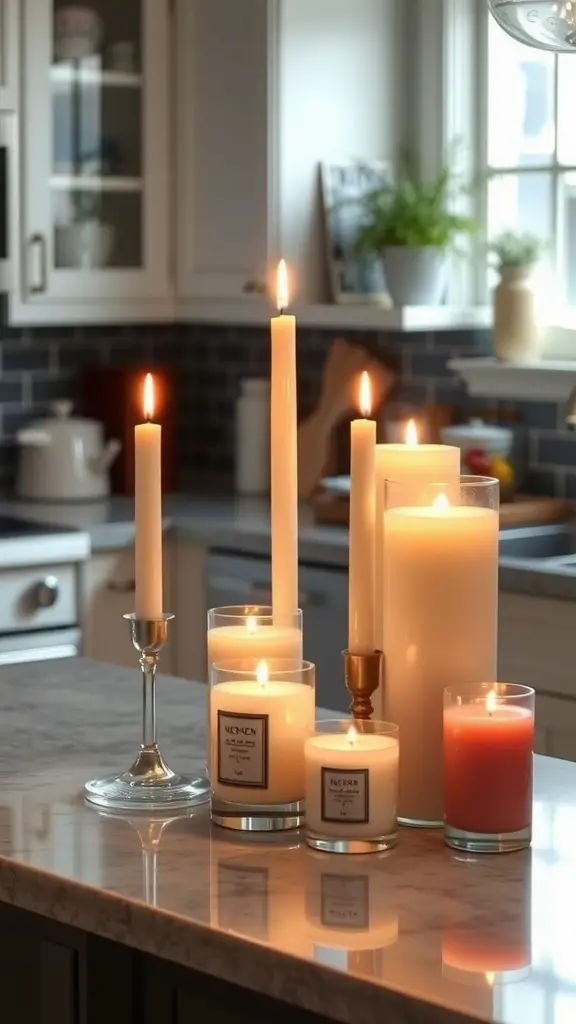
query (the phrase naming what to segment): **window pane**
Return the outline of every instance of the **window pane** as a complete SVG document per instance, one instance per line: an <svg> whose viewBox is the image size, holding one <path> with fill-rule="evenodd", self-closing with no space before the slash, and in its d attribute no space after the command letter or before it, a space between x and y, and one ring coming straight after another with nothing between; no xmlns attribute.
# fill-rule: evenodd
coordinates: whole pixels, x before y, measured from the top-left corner
<svg viewBox="0 0 576 1024"><path fill-rule="evenodd" d="M550 163L554 154L555 136L555 55L543 51L533 50L514 41L489 17L489 30L488 162L490 166L500 168L542 165Z"/></svg>
<svg viewBox="0 0 576 1024"><path fill-rule="evenodd" d="M561 177L559 184L559 204L561 233L560 242L559 265L563 281L563 289L568 305L576 305L576 172L569 172Z"/></svg>
<svg viewBox="0 0 576 1024"><path fill-rule="evenodd" d="M552 174L541 172L528 172L521 174L511 174L497 175L490 179L488 191L488 227L489 237L509 229L530 232L549 242L553 234L552 210L553 182Z"/></svg>
<svg viewBox="0 0 576 1024"><path fill-rule="evenodd" d="M558 158L560 163L576 166L576 134L574 130L574 98L576 94L576 62L572 54L559 56L558 77Z"/></svg>

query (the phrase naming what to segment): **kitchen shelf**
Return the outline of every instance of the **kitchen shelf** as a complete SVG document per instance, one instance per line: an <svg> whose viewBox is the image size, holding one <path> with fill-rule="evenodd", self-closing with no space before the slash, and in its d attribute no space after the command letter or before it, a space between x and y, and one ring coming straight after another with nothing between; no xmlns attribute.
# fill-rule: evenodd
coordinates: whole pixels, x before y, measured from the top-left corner
<svg viewBox="0 0 576 1024"><path fill-rule="evenodd" d="M488 307L407 307L385 308L375 305L346 303L342 304L317 304L291 307L289 312L294 313L301 327L310 327L361 330L411 332L442 330L446 331L490 328L492 321L492 310ZM274 313L274 305L266 300L245 298L237 300L184 300L179 303L179 319L191 322L251 325L265 325Z"/></svg>
<svg viewBox="0 0 576 1024"><path fill-rule="evenodd" d="M143 189L143 179L138 177L123 177L63 174L51 175L50 182L50 187L56 190L75 191L122 192L137 192Z"/></svg>
<svg viewBox="0 0 576 1024"><path fill-rule="evenodd" d="M502 362L492 357L481 357L477 358L454 358L448 361L447 366L463 380L471 397L554 402L567 402L576 389L576 360L556 359L545 359L528 363L514 364Z"/></svg>
<svg viewBox="0 0 576 1024"><path fill-rule="evenodd" d="M107 70L95 67L87 67L64 63L52 65L50 71L50 79L53 85L60 86L83 86L125 88L136 89L142 87L142 74L135 72L128 72L112 70Z"/></svg>

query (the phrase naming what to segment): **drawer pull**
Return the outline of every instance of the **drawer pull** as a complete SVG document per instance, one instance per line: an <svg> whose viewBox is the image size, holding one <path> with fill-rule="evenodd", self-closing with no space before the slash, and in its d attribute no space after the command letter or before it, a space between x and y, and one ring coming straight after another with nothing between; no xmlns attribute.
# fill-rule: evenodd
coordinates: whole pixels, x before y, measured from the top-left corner
<svg viewBox="0 0 576 1024"><path fill-rule="evenodd" d="M52 575L48 575L42 581L38 583L35 589L35 598L38 608L49 608L55 605L58 599L60 591L60 587L58 578Z"/></svg>
<svg viewBox="0 0 576 1024"><path fill-rule="evenodd" d="M123 581L109 581L107 585L107 591L117 594L126 594L135 592L136 585L135 583L135 579L130 579Z"/></svg>

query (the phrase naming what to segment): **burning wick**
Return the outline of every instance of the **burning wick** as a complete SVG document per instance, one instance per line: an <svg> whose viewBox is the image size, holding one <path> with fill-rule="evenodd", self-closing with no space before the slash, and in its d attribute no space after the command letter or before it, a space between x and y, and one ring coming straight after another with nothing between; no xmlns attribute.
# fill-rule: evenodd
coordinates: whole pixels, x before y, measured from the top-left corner
<svg viewBox="0 0 576 1024"><path fill-rule="evenodd" d="M249 633L254 634L257 632L258 628L257 617L249 615L246 620L246 627Z"/></svg>
<svg viewBox="0 0 576 1024"><path fill-rule="evenodd" d="M491 690L487 696L486 701L486 710L491 718L493 713L496 710L497 704L496 694L494 690Z"/></svg>
<svg viewBox="0 0 576 1024"><path fill-rule="evenodd" d="M267 664L265 660L261 660L258 664L256 672L256 678L258 683L264 688L269 680L269 673Z"/></svg>
<svg viewBox="0 0 576 1024"><path fill-rule="evenodd" d="M358 734L356 729L352 724L347 731L347 739L350 745L350 747L354 747Z"/></svg>

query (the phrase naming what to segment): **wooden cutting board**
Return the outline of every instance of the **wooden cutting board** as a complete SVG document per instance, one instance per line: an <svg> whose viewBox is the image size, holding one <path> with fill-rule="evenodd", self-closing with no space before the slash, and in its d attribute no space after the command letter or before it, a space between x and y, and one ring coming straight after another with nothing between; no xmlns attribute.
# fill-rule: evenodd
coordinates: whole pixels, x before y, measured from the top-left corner
<svg viewBox="0 0 576 1024"><path fill-rule="evenodd" d="M574 510L572 504L566 499L525 495L517 495L513 501L500 505L500 523L502 528L561 522L574 518ZM325 491L321 491L312 500L315 522L343 526L348 526L349 518L349 495Z"/></svg>

